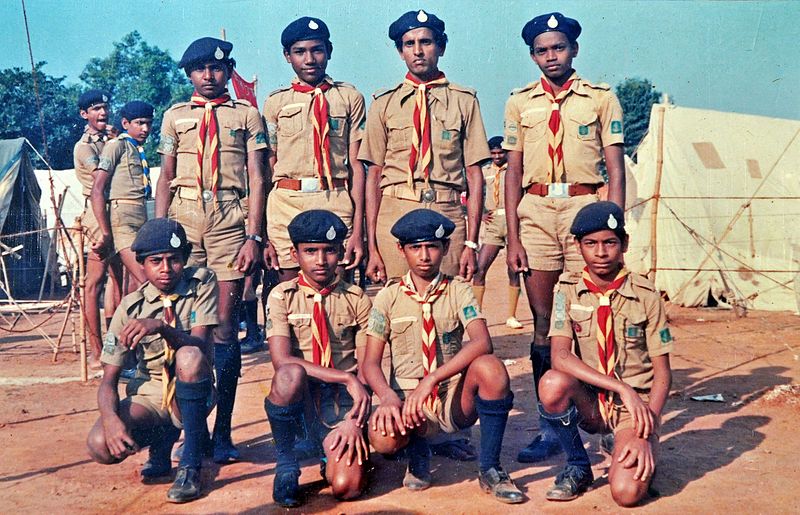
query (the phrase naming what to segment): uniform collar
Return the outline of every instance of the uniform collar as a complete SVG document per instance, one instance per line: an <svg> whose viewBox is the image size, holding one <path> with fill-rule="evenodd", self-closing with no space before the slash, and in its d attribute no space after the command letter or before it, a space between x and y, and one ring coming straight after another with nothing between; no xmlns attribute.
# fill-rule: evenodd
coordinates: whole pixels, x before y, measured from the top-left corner
<svg viewBox="0 0 800 515"><path fill-rule="evenodd" d="M403 277L403 281L408 288L419 295L424 298L425 297L438 286L440 282L444 279L445 275L443 273L439 272L437 276L433 279L424 292L421 294L417 292L416 287L412 279L411 275L409 270Z"/></svg>
<svg viewBox="0 0 800 515"><path fill-rule="evenodd" d="M343 280L339 280L337 285L335 289L331 293L339 292L343 292L354 293L355 286ZM296 278L289 281L285 282L285 291L303 291L299 289L298 279ZM305 292L307 297L313 297L314 294L309 291Z"/></svg>
<svg viewBox="0 0 800 515"><path fill-rule="evenodd" d="M626 277L622 285L616 291L622 296L634 300L638 300L638 296L635 292L632 286L631 274L629 273ZM589 290L582 278L578 274L577 287L577 294L580 295L585 292L589 292Z"/></svg>
<svg viewBox="0 0 800 515"><path fill-rule="evenodd" d="M333 80L330 76L326 74L322 80L322 82L325 82L332 86L335 84ZM293 84L297 84L308 85L302 82L301 82L299 78L296 76L292 79L291 83Z"/></svg>
<svg viewBox="0 0 800 515"><path fill-rule="evenodd" d="M169 295L176 294L182 297L187 297L194 293L193 288L185 271L183 275L173 291L166 294ZM142 294L148 302L153 302L161 298L162 292L159 290L149 282L142 286Z"/></svg>
<svg viewBox="0 0 800 515"><path fill-rule="evenodd" d="M583 88L582 80L575 70L572 74L568 80L573 80L573 81L570 87L570 92L586 96L586 93ZM532 89L528 95L529 98L533 98L537 96L543 96L545 93L544 89L541 84L541 79L535 83L535 87Z"/></svg>
<svg viewBox="0 0 800 515"><path fill-rule="evenodd" d="M226 106L229 107L235 107L234 100L231 96L228 100L220 104L219 105L218 107ZM195 108L204 109L204 106L199 105L194 102L190 100L188 103L190 107L191 108Z"/></svg>
<svg viewBox="0 0 800 515"><path fill-rule="evenodd" d="M448 107L448 95L446 90L449 85L449 83L428 89L428 96L429 100L435 100L443 104L445 111ZM416 88L412 86L405 81L403 81L400 86L399 93L400 91L400 99L399 101L402 106L410 97L412 100L416 93Z"/></svg>
<svg viewBox="0 0 800 515"><path fill-rule="evenodd" d="M502 165L502 166L498 168L493 162L490 162L490 167L493 172L497 172L498 171L502 172L507 170L508 163L507 162Z"/></svg>
<svg viewBox="0 0 800 515"><path fill-rule="evenodd" d="M109 138L106 132L92 132L88 124L84 127L84 137L87 142L92 143L101 141L105 141Z"/></svg>

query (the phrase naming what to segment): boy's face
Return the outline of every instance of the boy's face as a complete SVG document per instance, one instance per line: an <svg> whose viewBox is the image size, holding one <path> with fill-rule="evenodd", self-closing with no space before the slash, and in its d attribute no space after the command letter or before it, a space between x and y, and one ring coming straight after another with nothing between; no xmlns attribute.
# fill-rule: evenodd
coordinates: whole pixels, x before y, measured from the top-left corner
<svg viewBox="0 0 800 515"><path fill-rule="evenodd" d="M80 110L80 117L86 120L91 130L95 132L101 132L105 131L108 123L108 119L110 111L109 107L107 103L102 103L98 104L95 104L84 110Z"/></svg>
<svg viewBox="0 0 800 515"><path fill-rule="evenodd" d="M494 148L490 150L491 160L495 166L500 167L505 164L507 159L507 155L506 151L501 148Z"/></svg>
<svg viewBox="0 0 800 515"><path fill-rule="evenodd" d="M180 280L185 264L185 259L182 251L175 251L164 253L151 255L146 257L142 263L145 275L148 281L152 284L160 291L164 293L171 293Z"/></svg>
<svg viewBox="0 0 800 515"><path fill-rule="evenodd" d="M436 240L416 243L398 244L398 249L404 256L409 266L409 270L415 275L426 280L432 280L439 273L441 263L449 248L449 241Z"/></svg>
<svg viewBox="0 0 800 515"><path fill-rule="evenodd" d="M284 49L284 55L287 61L292 67L298 78L305 83L314 86L320 83L325 76L328 61L330 57L326 47L325 41L318 39L299 41L292 44L288 52Z"/></svg>
<svg viewBox="0 0 800 515"><path fill-rule="evenodd" d="M189 77L196 91L201 95L207 99L213 99L222 95L226 89L229 78L229 71L226 63L214 60L193 64L189 69Z"/></svg>
<svg viewBox="0 0 800 515"><path fill-rule="evenodd" d="M145 142L148 136L152 126L152 118L137 118L130 121L124 118L122 120L122 126L129 135L141 144Z"/></svg>
<svg viewBox="0 0 800 515"><path fill-rule="evenodd" d="M435 41L435 36L432 30L428 28L416 28L405 33L402 37L401 47L398 51L401 57L404 61L410 73L419 79L424 80L428 80L439 71L438 66L438 61L440 57L444 55L445 49L439 46Z"/></svg>
<svg viewBox="0 0 800 515"><path fill-rule="evenodd" d="M628 237L622 239L612 231L607 229L585 235L578 243L582 255L590 272L600 278L612 280L616 275L623 264L623 254L627 251Z"/></svg>
<svg viewBox="0 0 800 515"><path fill-rule="evenodd" d="M338 263L343 254L343 249L341 243L300 243L291 248L291 256L298 263L306 278L319 287L323 288L335 280Z"/></svg>
<svg viewBox="0 0 800 515"><path fill-rule="evenodd" d="M548 79L555 81L572 72L572 60L578 55L578 42L571 43L564 33L555 31L551 31L542 33L535 38L531 52L531 56L533 60Z"/></svg>

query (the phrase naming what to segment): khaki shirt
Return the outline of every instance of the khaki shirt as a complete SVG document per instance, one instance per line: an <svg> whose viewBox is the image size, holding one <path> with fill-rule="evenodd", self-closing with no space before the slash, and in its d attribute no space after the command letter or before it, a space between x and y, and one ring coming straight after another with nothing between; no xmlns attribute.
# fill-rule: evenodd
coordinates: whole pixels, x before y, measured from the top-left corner
<svg viewBox="0 0 800 515"><path fill-rule="evenodd" d="M387 343L391 349L392 371L390 383L394 389L399 390L416 387L416 381L423 378L422 330L422 306L401 290L399 281L390 281L375 297L370 317L367 334ZM465 329L472 321L485 318L481 311L470 285L459 278L449 278L449 283L444 292L432 305L432 312L437 334L437 361L440 365L448 361L461 349ZM407 273L406 280L411 282Z"/></svg>
<svg viewBox="0 0 800 515"><path fill-rule="evenodd" d="M219 130L219 190L236 190L242 197L247 195L248 178L246 169L248 152L265 149L268 147L262 119L258 111L248 101L232 99L215 108ZM159 154L177 156L176 176L171 185L172 190L178 187L196 188L197 148L198 133L204 113L204 108L191 102L182 102L174 105L164 113L161 131L161 139L158 149ZM202 172L204 189L212 189L211 154L208 150L207 140Z"/></svg>
<svg viewBox="0 0 800 515"><path fill-rule="evenodd" d="M82 186L82 192L85 197L90 197L93 183L92 173L96 169L106 141L108 137L105 133L91 134L87 125L79 141L75 144L73 154L74 167L77 178Z"/></svg>
<svg viewBox="0 0 800 515"><path fill-rule="evenodd" d="M507 163L503 164L499 169L500 172L498 189L499 193L499 200L496 205L494 199L495 179L498 169L494 163L490 162L482 167L486 189L484 197L485 201L484 210L493 211L504 208L504 187L507 167Z"/></svg>
<svg viewBox="0 0 800 515"><path fill-rule="evenodd" d="M432 152L431 182L440 184L462 191L466 191L465 167L478 164L490 157L485 131L475 90L451 83L429 89L429 111L431 126ZM415 89L404 82L389 90L377 93L367 115L366 132L360 148L359 159L383 167L380 187L407 183L409 160L412 146L413 118L415 107ZM414 171L415 180L424 180L420 169Z"/></svg>
<svg viewBox="0 0 800 515"><path fill-rule="evenodd" d="M651 388L654 376L651 357L667 354L674 350L674 344L668 328L663 301L652 283L640 275L632 273L611 299L614 333L617 351L617 362L616 371L622 381L634 388L647 391ZM597 371L599 364L597 345L597 320L596 314L599 303L598 297L589 291L582 279L582 272L568 272L561 275L555 289L549 336L565 336L573 339L575 353L588 365Z"/></svg>
<svg viewBox="0 0 800 515"><path fill-rule="evenodd" d="M564 130L563 149L566 183L602 184L603 179L598 168L602 158L602 149L611 145L624 143L622 120L623 114L621 106L616 96L607 84L593 84L576 76L571 86L570 92L560 105L561 119ZM522 187L525 188L534 183L549 183L550 163L548 155L548 124L550 112L550 103L539 80L513 92L505 105L503 149L523 152L523 168Z"/></svg>
<svg viewBox="0 0 800 515"><path fill-rule="evenodd" d="M172 292L181 296L173 303L177 329L189 333L195 327L218 325L218 288L215 273L209 269L200 267L186 267L183 273L183 277ZM158 289L150 283L146 283L124 298L115 312L104 340L101 362L122 367L130 350L119 343L118 336L130 319L163 319L163 303ZM134 349L136 354L138 374L154 380L160 380L163 368L165 342L163 337L157 334L144 337Z"/></svg>
<svg viewBox="0 0 800 515"><path fill-rule="evenodd" d="M344 281L340 281L334 291L324 298L323 303L329 326L328 329L332 363L337 370L355 373L357 369L356 348L366 346L366 330L371 306L371 302L362 289ZM268 319L266 323L267 337L281 336L290 338L293 355L313 363L312 322L314 302L314 295L299 288L297 278L278 284L270 294Z"/></svg>
<svg viewBox="0 0 800 515"><path fill-rule="evenodd" d="M142 162L138 150L128 141L121 136L108 142L104 148L97 167L109 173L111 177L107 199L112 200L126 199L131 200L141 200L145 198L144 176Z"/></svg>
<svg viewBox="0 0 800 515"><path fill-rule="evenodd" d="M318 177L314 156L314 134L312 100L312 94L297 92L289 86L272 92L265 102L263 110L271 150L276 153L277 160L272 175L273 182L285 178L297 179ZM328 103L329 117L329 133L331 172L333 178L349 179L348 161L350 144L362 139L365 122L365 104L363 95L357 91L355 87L347 83L335 81L326 76L324 80L333 86L324 95ZM295 78L292 82L297 83L299 79Z"/></svg>

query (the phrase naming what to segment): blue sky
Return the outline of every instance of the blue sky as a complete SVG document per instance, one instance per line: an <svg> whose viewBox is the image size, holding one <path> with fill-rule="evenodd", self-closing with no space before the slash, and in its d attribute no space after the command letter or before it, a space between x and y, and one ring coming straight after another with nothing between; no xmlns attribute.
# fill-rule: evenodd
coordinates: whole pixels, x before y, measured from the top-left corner
<svg viewBox="0 0 800 515"><path fill-rule="evenodd" d="M208 35L219 37L221 27L226 29L240 73L247 78L257 73L259 102L276 87L288 83L293 74L282 56L279 40L283 27L298 16L313 15L324 19L331 29L334 52L328 71L336 79L353 83L368 97L375 90L400 82L406 70L387 35L389 24L406 10L426 9L444 19L450 42L439 65L452 81L477 89L488 133L501 132L503 107L510 90L535 80L539 75L520 37L521 27L535 15L556 10L579 20L583 27L575 68L585 78L614 85L628 77L648 77L659 90L669 93L677 105L796 119L800 119L800 63L796 46L800 37L800 1L535 1L530 0L386 2L360 0L223 0L212 2L140 0L136 2L47 0L25 0L35 61L48 61L45 72L75 81L90 57L109 55L113 42L137 29L148 43L167 50L177 61L190 41ZM0 18L6 21L0 35L0 67L29 67L21 4L20 0L1 0Z"/></svg>

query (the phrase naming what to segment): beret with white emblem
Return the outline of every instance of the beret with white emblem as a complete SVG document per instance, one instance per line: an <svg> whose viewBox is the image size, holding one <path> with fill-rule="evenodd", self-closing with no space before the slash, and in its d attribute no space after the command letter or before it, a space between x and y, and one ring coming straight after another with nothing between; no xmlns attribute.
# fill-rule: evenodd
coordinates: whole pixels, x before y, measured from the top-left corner
<svg viewBox="0 0 800 515"><path fill-rule="evenodd" d="M408 11L389 26L389 38L397 43L406 32L418 28L428 28L438 35L441 36L445 35L445 23L435 15L422 10L417 11Z"/></svg>
<svg viewBox="0 0 800 515"><path fill-rule="evenodd" d="M294 217L288 226L288 230L291 241L295 245L302 243L340 243L344 241L348 231L347 227L341 219L335 214L326 210L309 210L301 213Z"/></svg>
<svg viewBox="0 0 800 515"><path fill-rule="evenodd" d="M192 246L187 240L185 231L181 224L173 220L165 218L156 218L148 221L140 228L130 249L135 253L137 260L142 260L146 257L151 255L179 251L183 251L187 258Z"/></svg>
<svg viewBox="0 0 800 515"><path fill-rule="evenodd" d="M233 46L230 42L210 37L205 37L196 40L189 45L178 64L178 68L186 68L191 65L211 61L218 61L230 64L230 56Z"/></svg>
<svg viewBox="0 0 800 515"><path fill-rule="evenodd" d="M288 49L296 42L317 39L330 43L330 33L328 27L321 19L312 17L301 17L288 25L281 34L281 43L284 48Z"/></svg>
<svg viewBox="0 0 800 515"><path fill-rule="evenodd" d="M110 101L110 94L105 91L97 89L92 89L81 94L78 100L78 106L80 110L86 110L93 105L106 104Z"/></svg>
<svg viewBox="0 0 800 515"><path fill-rule="evenodd" d="M615 203L608 201L600 201L585 206L578 212L571 226L570 232L578 239L595 232L603 230L611 230L622 239L626 235L625 226L624 214L621 208Z"/></svg>
<svg viewBox="0 0 800 515"><path fill-rule="evenodd" d="M395 223L391 229L391 234L396 237L401 244L443 240L448 239L455 229L455 224L449 219L437 212L429 209L415 209L405 214Z"/></svg>
<svg viewBox="0 0 800 515"><path fill-rule="evenodd" d="M558 12L554 12L537 16L528 22L522 29L522 38L528 46L532 46L536 37L542 33L555 31L564 33L569 40L575 42L583 30L577 20L569 18Z"/></svg>

